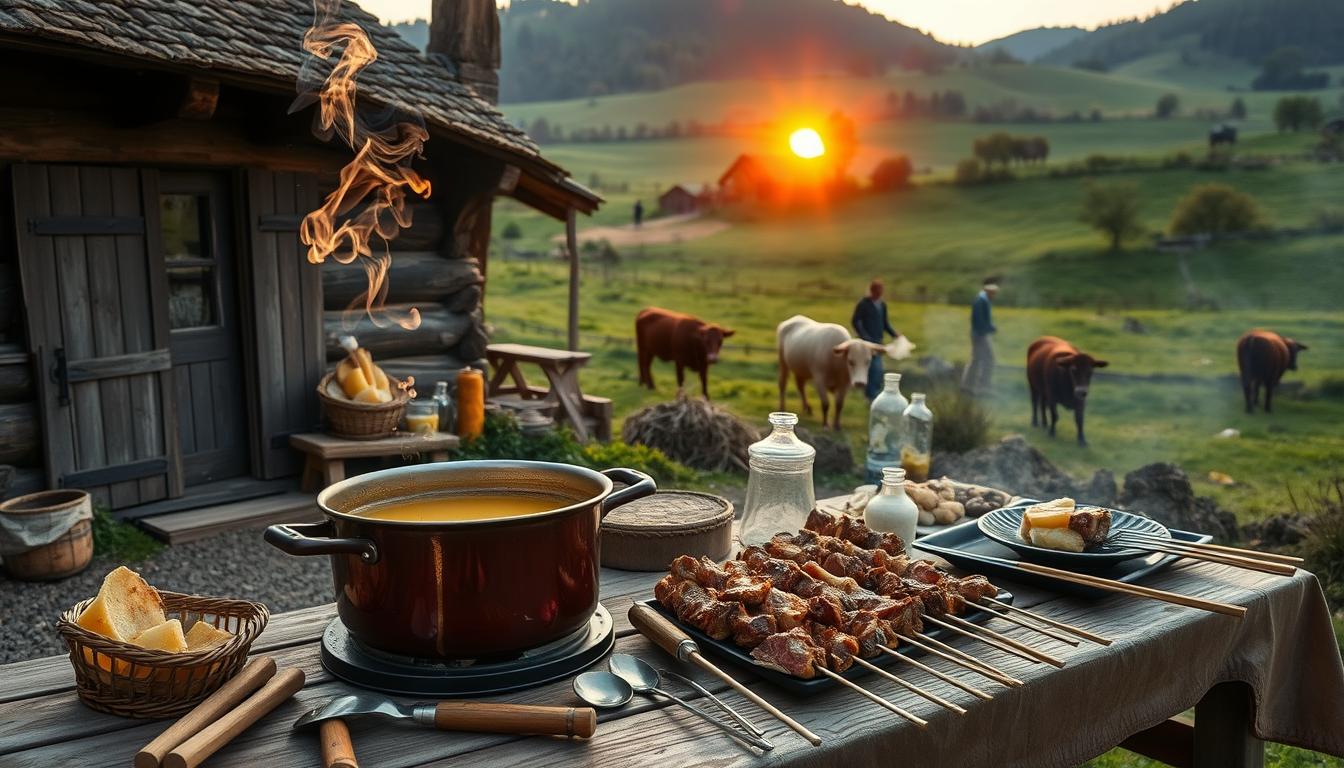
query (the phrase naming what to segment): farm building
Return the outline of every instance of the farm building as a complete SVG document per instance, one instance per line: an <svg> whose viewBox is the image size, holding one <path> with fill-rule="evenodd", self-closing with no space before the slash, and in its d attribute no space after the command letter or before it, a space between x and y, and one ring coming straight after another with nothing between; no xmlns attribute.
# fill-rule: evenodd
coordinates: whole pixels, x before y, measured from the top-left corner
<svg viewBox="0 0 1344 768"><path fill-rule="evenodd" d="M743 203L766 202L772 199L778 189L778 185L766 163L755 155L743 154L738 157L721 176L718 182L718 190L719 199L727 203Z"/></svg>
<svg viewBox="0 0 1344 768"><path fill-rule="evenodd" d="M706 184L676 184L659 196L658 200L660 213L664 215L678 215L698 212L711 203L712 199L712 192Z"/></svg>
<svg viewBox="0 0 1344 768"><path fill-rule="evenodd" d="M368 30L380 56L360 77L360 103L421 115L431 138L415 168L434 185L430 199L410 206L414 224L392 243L389 305L418 307L424 322L414 331L373 327L366 318L347 330L342 313L368 283L362 266L309 265L297 234L303 215L317 207L352 154L344 145L314 139L310 110L287 114L305 53L299 43L314 14L308 0L234 0L228 3L152 0L88 3L77 0L18 0L0 7L0 67L6 87L0 135L0 461L0 490L7 497L46 487L86 487L106 506L130 514L241 498L300 469L286 436L318 425L317 382L340 352L337 336L352 331L391 374L432 383L485 353L482 300L493 198L507 194L563 222L594 210L599 200L551 162L493 106L499 55L498 24L493 0L436 1L428 58L355 6L346 4L342 13Z"/></svg>

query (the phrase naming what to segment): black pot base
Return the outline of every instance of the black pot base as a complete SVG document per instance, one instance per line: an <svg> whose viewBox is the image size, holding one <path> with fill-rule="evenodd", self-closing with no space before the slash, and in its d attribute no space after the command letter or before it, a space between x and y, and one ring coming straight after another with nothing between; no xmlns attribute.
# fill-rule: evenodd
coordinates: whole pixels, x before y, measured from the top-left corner
<svg viewBox="0 0 1344 768"><path fill-rule="evenodd" d="M322 666L335 677L359 687L394 694L446 698L495 694L538 686L575 675L607 654L615 642L613 622L607 610L599 604L589 623L567 637L507 659L466 660L447 663L393 655L367 648L354 639L338 618L330 622L324 631L321 646Z"/></svg>

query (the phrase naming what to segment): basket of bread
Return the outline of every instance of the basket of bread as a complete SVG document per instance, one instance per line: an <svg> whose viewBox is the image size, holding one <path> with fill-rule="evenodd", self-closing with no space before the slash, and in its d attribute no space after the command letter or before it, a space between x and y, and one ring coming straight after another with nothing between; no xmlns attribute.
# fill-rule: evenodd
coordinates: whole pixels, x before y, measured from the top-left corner
<svg viewBox="0 0 1344 768"><path fill-rule="evenodd" d="M266 625L270 613L263 604L243 600L197 596L157 590L124 565L107 574L97 595L66 610L57 622L57 630L69 649L79 697L91 708L121 716L149 718L172 716L188 711L230 679L243 666L251 646Z"/></svg>
<svg viewBox="0 0 1344 768"><path fill-rule="evenodd" d="M390 377L374 363L368 350L359 346L354 337L346 336L341 338L341 345L349 354L336 367L322 378L317 389L331 434L342 438L366 440L390 436L395 432L402 418L407 402L413 397L412 380L402 382Z"/></svg>

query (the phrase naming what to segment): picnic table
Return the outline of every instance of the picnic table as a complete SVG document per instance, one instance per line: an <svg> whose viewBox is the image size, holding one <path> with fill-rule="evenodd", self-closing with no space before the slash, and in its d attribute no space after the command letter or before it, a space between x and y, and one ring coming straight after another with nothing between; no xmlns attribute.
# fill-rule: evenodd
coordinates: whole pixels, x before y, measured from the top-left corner
<svg viewBox="0 0 1344 768"><path fill-rule="evenodd" d="M432 433L400 433L382 438L366 440L353 440L323 433L301 433L290 435L290 445L305 455L305 464L302 476L302 486L305 491L315 491L346 479L345 460L352 458L383 458L412 457L425 454L433 461L447 461L449 451L458 447L460 440L455 434L436 432Z"/></svg>
<svg viewBox="0 0 1344 768"><path fill-rule="evenodd" d="M539 400L553 404L580 440L587 440L591 435L600 440L609 440L611 436L612 406L610 399L585 395L580 388L578 372L592 357L588 353L509 343L489 344L486 351L487 360L494 372L488 384L487 397L491 399L516 398L524 401ZM528 384L520 366L526 364L537 365L548 379L549 388ZM513 385L507 385L505 380L511 380Z"/></svg>
<svg viewBox="0 0 1344 768"><path fill-rule="evenodd" d="M938 658L920 657L931 666L992 692L993 701L977 700L909 666L896 670L905 678L964 705L968 714L955 715L870 674L859 681L930 721L925 731L841 688L801 699L724 664L730 672L825 739L817 748L696 667L680 664L639 635L625 618L632 601L647 599L660 574L601 570L602 600L616 622L618 650L694 677L764 728L777 747L763 757L666 702L639 697L620 710L604 712L592 740L439 732L403 724L358 722L350 726L358 758L363 766L533 766L723 765L888 766L910 761L922 766L1074 766L1123 742L1178 765L1231 767L1261 765L1263 750L1257 736L1344 755L1344 728L1340 722L1344 673L1325 651L1335 646L1319 585L1309 572L1283 578L1204 563L1178 566L1150 580L1148 585L1248 606L1244 620L1120 595L1091 603L1004 581L1019 604L1114 639L1110 648L1084 642L1075 648L996 621L996 629L1065 659L1063 670L1035 663L963 639L950 642L1025 681L1023 688L995 687ZM0 764L8 768L45 768L62 765L123 767L169 723L127 719L94 712L77 702L68 658L58 656L0 666ZM307 673L306 688L213 756L205 766L319 766L317 735L290 729L304 711L354 689L328 674L319 663L319 638L334 614L333 604L275 615L252 650ZM549 705L577 705L568 680L491 699ZM1197 709L1193 728L1168 719L1191 707Z"/></svg>

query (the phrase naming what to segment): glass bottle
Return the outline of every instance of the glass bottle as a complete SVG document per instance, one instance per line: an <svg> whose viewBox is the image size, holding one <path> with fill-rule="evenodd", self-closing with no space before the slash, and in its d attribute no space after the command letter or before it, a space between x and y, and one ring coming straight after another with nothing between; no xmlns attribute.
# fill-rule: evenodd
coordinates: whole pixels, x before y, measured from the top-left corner
<svg viewBox="0 0 1344 768"><path fill-rule="evenodd" d="M438 415L438 429L442 432L452 433L454 429L455 410L453 401L449 393L447 381L437 381L432 400L436 404Z"/></svg>
<svg viewBox="0 0 1344 768"><path fill-rule="evenodd" d="M883 468L900 465L900 452L904 431L904 412L909 403L900 390L901 373L885 373L884 378L884 389L873 401L870 407L867 457L865 463L867 483L881 483Z"/></svg>
<svg viewBox="0 0 1344 768"><path fill-rule="evenodd" d="M906 471L899 467L888 467L882 470L882 485L878 495L869 502L864 513L864 519L869 528L876 531L896 534L904 541L906 555L914 557L911 548L914 541L919 512L917 505L906 493L905 486Z"/></svg>
<svg viewBox="0 0 1344 768"><path fill-rule="evenodd" d="M439 419L437 405L431 400L413 400L406 405L404 418L409 432L425 434L433 434L439 430Z"/></svg>
<svg viewBox="0 0 1344 768"><path fill-rule="evenodd" d="M915 482L925 482L928 478L931 459L932 427L934 415L926 404L926 397L924 393L913 393L911 403L904 411L905 423L905 435L900 454L900 462L908 478Z"/></svg>
<svg viewBox="0 0 1344 768"><path fill-rule="evenodd" d="M774 412L767 418L773 429L765 438L749 447L749 476L739 537L743 546L763 544L779 531L793 533L802 527L816 502L812 476L815 449L798 438L794 430L799 418L794 413Z"/></svg>

